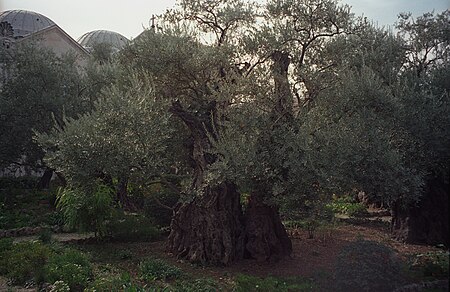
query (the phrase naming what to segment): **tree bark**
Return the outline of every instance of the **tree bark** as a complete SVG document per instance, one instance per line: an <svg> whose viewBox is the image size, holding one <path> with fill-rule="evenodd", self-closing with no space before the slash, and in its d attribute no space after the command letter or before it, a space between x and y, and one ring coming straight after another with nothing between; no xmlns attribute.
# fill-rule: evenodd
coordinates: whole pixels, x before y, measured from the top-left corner
<svg viewBox="0 0 450 292"><path fill-rule="evenodd" d="M290 253L289 241L277 213L268 206L261 204L248 206L250 211L244 220L240 203L240 195L232 182L224 182L215 187L206 186L204 182L204 173L207 167L217 158L208 154L211 146L207 132L208 125L211 125L214 111L215 104L211 104L206 107L202 118L197 114L189 113L178 101L172 104L171 112L182 120L190 130L192 142L191 147L191 156L193 171L192 193L196 194L191 202L181 204L175 209L171 224L171 230L168 240L168 250L178 257L195 263L221 265L227 265L243 258L244 254L263 260L276 260L287 251ZM246 240L251 240L246 253ZM256 223L262 220L266 223L260 225ZM270 242L266 242L269 238Z"/></svg>
<svg viewBox="0 0 450 292"><path fill-rule="evenodd" d="M243 258L244 252L244 232L241 207L240 202L240 196L234 185L228 183L224 183L218 186L206 189L204 194L195 198L192 202L183 204L176 209L171 224L171 230L168 240L168 249L179 258L182 258L194 263L221 265L227 265Z"/></svg>
<svg viewBox="0 0 450 292"><path fill-rule="evenodd" d="M118 183L116 189L116 197L118 201L121 205L124 210L135 210L134 206L128 196L128 190L127 192L128 184L128 177L126 176L120 176L118 179Z"/></svg>
<svg viewBox="0 0 450 292"><path fill-rule="evenodd" d="M284 227L277 211L275 208L264 203L260 194L253 192L250 197L249 203L247 207L245 216L246 250L246 255L259 261L277 261L285 256L289 256L292 252L292 244Z"/></svg>
<svg viewBox="0 0 450 292"><path fill-rule="evenodd" d="M37 188L40 189L48 189L50 185L50 182L52 178L54 172L53 169L50 168L46 168L44 172L44 173L40 179L40 180L37 185Z"/></svg>
<svg viewBox="0 0 450 292"><path fill-rule="evenodd" d="M393 238L410 243L427 244L439 244L450 245L449 232L449 206L450 184L441 180L434 179L429 181L427 185L426 191L420 201L416 206L404 207L400 202L396 202L392 210L392 220L391 227Z"/></svg>

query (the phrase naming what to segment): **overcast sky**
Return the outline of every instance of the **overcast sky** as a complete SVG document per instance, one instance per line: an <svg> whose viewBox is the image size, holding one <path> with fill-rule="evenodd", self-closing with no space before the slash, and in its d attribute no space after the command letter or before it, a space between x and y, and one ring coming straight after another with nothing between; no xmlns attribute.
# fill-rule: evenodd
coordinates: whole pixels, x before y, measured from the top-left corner
<svg viewBox="0 0 450 292"><path fill-rule="evenodd" d="M45 15L56 23L75 39L87 32L100 29L110 30L118 32L129 38L137 36L148 25L152 14L160 14L168 8L173 7L175 0L50 0L0 0L0 11L16 9L30 10ZM357 16L362 14L380 25L392 25L400 12L412 12L415 17L425 12L434 10L440 12L450 8L450 0L341 0L341 2L353 6L352 10Z"/></svg>

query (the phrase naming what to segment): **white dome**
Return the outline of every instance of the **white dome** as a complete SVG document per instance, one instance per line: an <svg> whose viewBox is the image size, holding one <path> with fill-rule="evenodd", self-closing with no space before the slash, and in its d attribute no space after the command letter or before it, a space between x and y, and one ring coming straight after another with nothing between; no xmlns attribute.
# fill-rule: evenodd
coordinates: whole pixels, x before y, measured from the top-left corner
<svg viewBox="0 0 450 292"><path fill-rule="evenodd" d="M109 45L116 50L120 50L129 43L129 40L124 36L116 32L105 30L96 30L84 34L77 40L85 49L90 49L96 44L104 43Z"/></svg>
<svg viewBox="0 0 450 292"><path fill-rule="evenodd" d="M1 12L0 17L0 23L3 23L2 27L8 26L7 24L11 25L12 31L12 37L17 38L23 37L41 30L56 24L53 21L46 17L38 13L33 12L24 10L10 10L8 11Z"/></svg>

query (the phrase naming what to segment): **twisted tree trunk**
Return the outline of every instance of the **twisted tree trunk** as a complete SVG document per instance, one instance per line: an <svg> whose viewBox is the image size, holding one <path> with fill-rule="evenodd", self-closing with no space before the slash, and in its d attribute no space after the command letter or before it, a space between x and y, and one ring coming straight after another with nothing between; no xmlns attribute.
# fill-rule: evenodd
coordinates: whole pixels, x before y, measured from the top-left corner
<svg viewBox="0 0 450 292"><path fill-rule="evenodd" d="M217 158L208 154L211 146L206 131L212 117L205 114L207 118L202 120L196 115L187 111L178 101L172 104L171 112L182 120L190 130L192 140L191 147L191 157L194 176L191 188L192 193L197 193L192 201L181 204L175 209L171 224L171 230L168 240L168 250L178 257L193 262L204 264L226 265L242 259L245 255L262 260L274 260L291 251L289 240L277 212L262 203L255 205L249 205L249 211L244 218L240 201L240 195L232 182L224 182L214 187L204 186L204 173L206 169ZM207 108L205 112L214 112L213 108ZM216 107L212 102L211 107Z"/></svg>
<svg viewBox="0 0 450 292"><path fill-rule="evenodd" d="M223 183L219 186L205 190L205 193L201 196L197 197L191 202L183 204L176 209L171 224L171 232L168 239L168 243L169 249L179 258L183 258L191 262L204 264L227 265L235 261L242 259L244 254L244 232L242 214L240 202L240 195L232 184Z"/></svg>
<svg viewBox="0 0 450 292"><path fill-rule="evenodd" d="M450 245L449 230L449 207L450 183L435 179L428 182L425 194L417 205L408 207L403 206L398 201L394 206L392 212L392 220L391 227L393 238L410 243L429 244L441 244Z"/></svg>
<svg viewBox="0 0 450 292"><path fill-rule="evenodd" d="M245 242L246 255L259 261L277 261L285 256L289 256L292 252L292 244L275 208L264 203L261 194L255 193L251 194L248 206L247 207L245 217L245 233L246 235Z"/></svg>

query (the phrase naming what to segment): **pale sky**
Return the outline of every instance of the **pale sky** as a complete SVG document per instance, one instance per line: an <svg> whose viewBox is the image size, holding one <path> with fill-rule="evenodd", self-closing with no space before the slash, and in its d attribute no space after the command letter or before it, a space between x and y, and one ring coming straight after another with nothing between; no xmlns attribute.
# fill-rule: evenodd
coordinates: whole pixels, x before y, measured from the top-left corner
<svg viewBox="0 0 450 292"><path fill-rule="evenodd" d="M29 10L43 14L52 20L76 40L83 34L89 31L103 29L117 32L129 38L133 38L143 31L143 27L148 27L152 14L159 14L174 6L175 0L104 0L0 0L0 11L18 9ZM380 25L392 25L400 12L411 12L416 16L432 10L439 12L450 8L450 0L341 0L341 2L353 6L352 10L357 16L362 14Z"/></svg>

